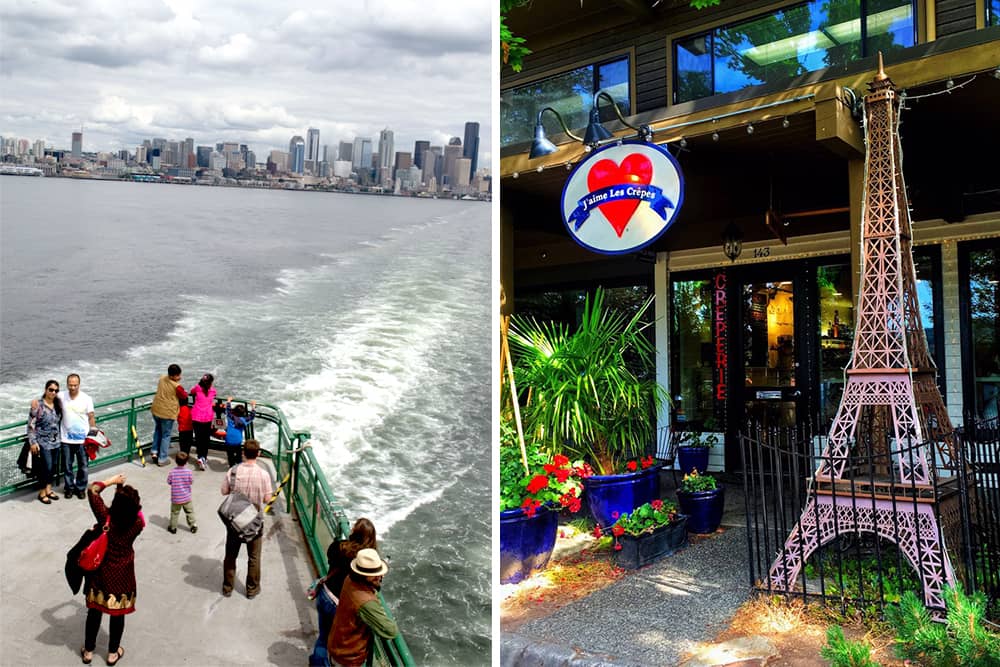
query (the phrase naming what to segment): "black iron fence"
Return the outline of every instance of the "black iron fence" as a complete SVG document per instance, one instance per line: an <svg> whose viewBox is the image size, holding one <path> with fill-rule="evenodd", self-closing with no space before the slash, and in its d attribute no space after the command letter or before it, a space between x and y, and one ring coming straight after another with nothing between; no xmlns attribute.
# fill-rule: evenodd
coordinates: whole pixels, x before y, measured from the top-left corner
<svg viewBox="0 0 1000 667"><path fill-rule="evenodd" d="M995 424L973 423L972 427L957 430L948 442L899 441L888 435L851 443L843 457L825 454L828 430L808 427L766 428L749 424L740 434L746 510L749 579L756 591L809 599L840 608L881 612L886 604L896 602L905 590L916 590L933 610L943 609L942 586L949 581L961 581L965 589L983 591L994 604L1000 598L1000 433ZM935 473L922 485L912 472L924 466ZM878 425L858 432L879 433ZM949 444L955 456L948 456Z"/></svg>

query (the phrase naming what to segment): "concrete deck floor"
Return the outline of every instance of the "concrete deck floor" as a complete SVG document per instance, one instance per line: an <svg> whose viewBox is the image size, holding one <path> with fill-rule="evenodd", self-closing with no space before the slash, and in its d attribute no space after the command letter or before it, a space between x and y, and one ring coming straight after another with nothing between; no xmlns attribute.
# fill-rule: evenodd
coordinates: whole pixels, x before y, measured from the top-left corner
<svg viewBox="0 0 1000 667"><path fill-rule="evenodd" d="M284 511L283 495L266 518L260 594L252 600L245 598L246 551L241 549L234 593L229 599L221 596L225 530L215 511L222 499L219 488L227 465L223 455L211 451L208 471L195 470L194 499L199 531L191 535L181 512L176 535L167 532L170 504L166 476L173 465L141 467L133 462L90 471L90 481L106 479L120 471L140 493L148 525L136 541L137 610L125 618L123 665L306 665L317 633L315 606L304 595L314 577L299 526ZM60 499L47 506L37 501L37 491L19 492L0 500L0 665L79 665L86 613L83 590L73 596L64 576L65 554L94 521L87 500L63 498L59 484ZM103 665L107 655L108 619L103 618L93 665ZM104 496L109 505L114 492L108 489Z"/></svg>

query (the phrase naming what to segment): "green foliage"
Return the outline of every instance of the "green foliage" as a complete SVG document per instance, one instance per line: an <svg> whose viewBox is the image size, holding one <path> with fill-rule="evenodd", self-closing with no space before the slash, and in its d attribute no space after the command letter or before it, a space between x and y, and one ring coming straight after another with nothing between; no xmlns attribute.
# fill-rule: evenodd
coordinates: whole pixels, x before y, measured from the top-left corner
<svg viewBox="0 0 1000 667"><path fill-rule="evenodd" d="M653 302L650 297L632 315L604 307L604 291L599 289L584 304L581 320L574 332L564 324L514 316L509 330L518 387L530 396L522 413L532 438L550 452L566 451L572 458L580 458L593 465L599 474L611 474L621 471L626 460L639 458L654 435L654 415L664 400L665 392L655 380L655 346L644 333L643 315Z"/></svg>
<svg viewBox="0 0 1000 667"><path fill-rule="evenodd" d="M718 443L718 437L715 432L706 434L699 431L690 431L683 433L678 443L680 446L710 448Z"/></svg>
<svg viewBox="0 0 1000 667"><path fill-rule="evenodd" d="M823 646L820 652L821 657L831 662L831 667L879 667L879 663L872 660L870 648L864 642L847 640L844 635L841 627L836 624L827 628L827 644Z"/></svg>
<svg viewBox="0 0 1000 667"><path fill-rule="evenodd" d="M691 0L690 5L692 7L699 10L709 7L714 6L718 6L722 0Z"/></svg>
<svg viewBox="0 0 1000 667"><path fill-rule="evenodd" d="M531 50L524 46L525 38L516 36L512 33L506 23L507 16L511 9L528 4L529 0L500 0L500 28L501 60L502 64L510 66L514 72L521 72L523 57L531 53Z"/></svg>
<svg viewBox="0 0 1000 667"><path fill-rule="evenodd" d="M686 493L695 493L717 489L717 483L714 477L707 475L700 475L695 469L689 474L685 474L679 487L679 491Z"/></svg>
<svg viewBox="0 0 1000 667"><path fill-rule="evenodd" d="M519 445L504 442L502 433L500 455L500 511L525 507L531 516L539 506L558 503L576 513L581 505L582 486L580 479L582 467L570 465L568 458L558 454L550 456L532 446L526 447L529 473L525 476Z"/></svg>
<svg viewBox="0 0 1000 667"><path fill-rule="evenodd" d="M677 505L672 501L663 501L658 499L645 504L635 509L631 514L622 514L611 529L615 536L626 534L637 537L644 533L651 533L657 528L672 524L676 519L678 511Z"/></svg>
<svg viewBox="0 0 1000 667"><path fill-rule="evenodd" d="M846 601L863 599L872 600L878 597L880 591L887 604L899 602L904 592L921 589L921 583L914 569L904 560L900 562L883 554L881 559L871 556L860 557L846 555L841 557L838 563L826 558L823 570L823 593L828 596L839 597L844 600L845 611L850 615L858 614L869 620L877 619L882 613L875 602L861 610ZM820 579L819 557L818 553L805 564L804 575L807 579Z"/></svg>
<svg viewBox="0 0 1000 667"><path fill-rule="evenodd" d="M919 598L911 591L905 592L898 607L889 607L886 611L887 619L896 631L897 639L896 653L901 657L936 667L995 667L1000 664L1000 635L989 631L982 625L987 602L981 592L968 597L959 585L953 588L949 586L945 588L944 596L947 610L946 623L942 624L934 621Z"/></svg>

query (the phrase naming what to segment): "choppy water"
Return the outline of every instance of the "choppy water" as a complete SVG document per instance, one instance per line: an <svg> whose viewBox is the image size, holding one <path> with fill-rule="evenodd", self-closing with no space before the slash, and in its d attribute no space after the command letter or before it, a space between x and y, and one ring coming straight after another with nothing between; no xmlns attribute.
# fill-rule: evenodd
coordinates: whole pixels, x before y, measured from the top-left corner
<svg viewBox="0 0 1000 667"><path fill-rule="evenodd" d="M213 372L221 395L254 396L283 408L294 428L311 431L314 452L351 517L372 517L394 566L384 588L419 665L488 665L490 640L490 209L489 204L330 194L0 177L0 424L25 418L29 399L39 394L45 380L76 371L95 402L152 389L168 363L180 363L188 387L204 372Z"/></svg>

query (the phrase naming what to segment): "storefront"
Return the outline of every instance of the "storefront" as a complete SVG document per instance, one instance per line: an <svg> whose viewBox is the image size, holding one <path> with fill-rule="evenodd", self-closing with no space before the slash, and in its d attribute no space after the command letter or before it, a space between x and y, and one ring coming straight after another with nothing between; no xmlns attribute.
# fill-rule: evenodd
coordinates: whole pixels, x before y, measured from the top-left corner
<svg viewBox="0 0 1000 667"><path fill-rule="evenodd" d="M862 120L850 103L864 92L873 70L863 57L795 79L781 78L775 69L740 69L751 81L734 81L718 46L741 29L751 38L764 17L810 11L815 3L723 3L719 10L698 14L681 5L631 19L621 11L588 11L578 24L548 23L543 11L535 16L547 26L525 31L538 48L538 69L501 77L508 108L501 165L502 277L514 311L571 322L586 293L599 285L612 288L623 308L645 295L654 295L658 377L673 401L657 418L659 427L719 433L726 445L714 449L711 469L734 469L740 460L736 435L749 420L765 426L828 427L839 402L853 339L864 163ZM998 146L995 118L1000 108L1000 61L995 62L1000 28L990 28L991 5L983 3L968 31L947 36L934 3L900 3L871 10L862 23L882 25L879 12L893 13L896 39L891 76L912 98L903 114L904 172L911 205L920 315L949 414L955 424L965 423L967 413L980 418L996 417L1000 381L1000 172L974 166L995 162ZM559 214L559 198L568 175L587 155L582 146L563 134L557 154L537 159L527 156L526 131L517 122L543 115L528 103L533 96L555 94L588 110L590 95L564 93L584 83L594 90L606 86L632 126L649 125L653 141L669 150L683 169L687 190L677 220L659 239L639 252L616 256L596 254L571 242ZM743 50L744 57L778 57L773 41ZM661 56L668 83L648 73ZM616 138L635 137L620 124ZM816 68L800 51L800 65ZM569 128L586 123L584 112ZM907 16L909 34L898 27Z"/></svg>

